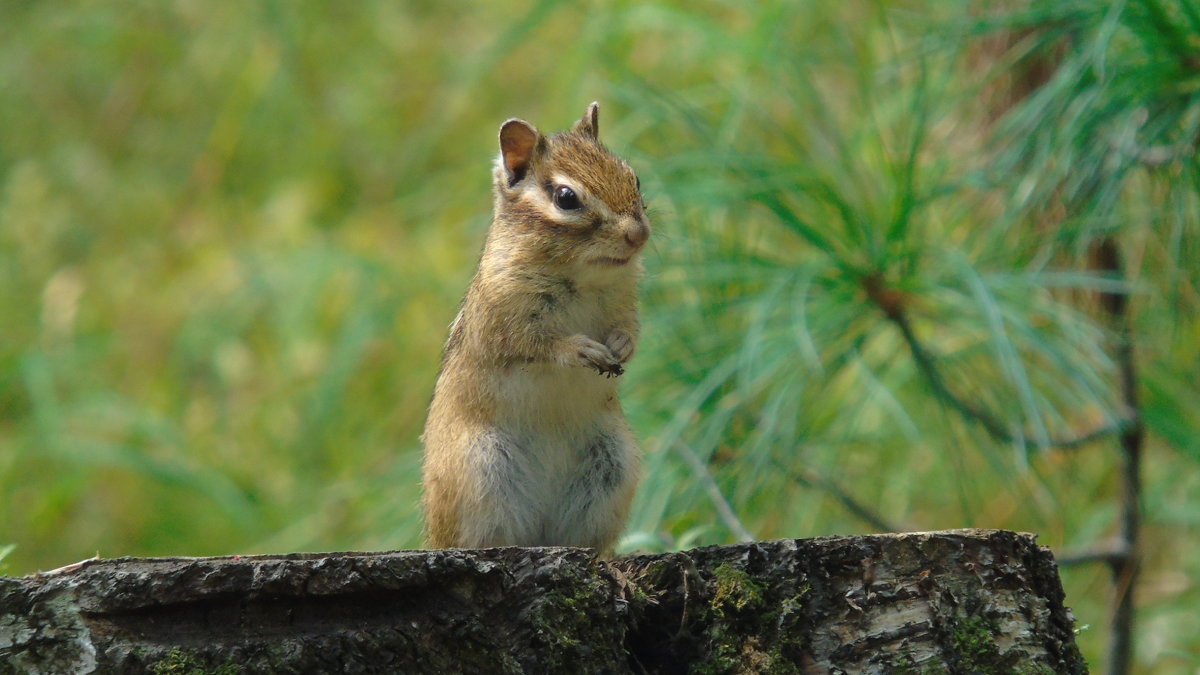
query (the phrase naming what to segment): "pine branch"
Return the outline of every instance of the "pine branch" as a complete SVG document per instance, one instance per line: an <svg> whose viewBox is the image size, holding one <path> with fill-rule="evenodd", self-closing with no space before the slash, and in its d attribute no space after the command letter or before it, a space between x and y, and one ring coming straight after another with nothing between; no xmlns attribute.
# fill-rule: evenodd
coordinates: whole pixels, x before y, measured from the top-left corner
<svg viewBox="0 0 1200 675"><path fill-rule="evenodd" d="M722 493L706 463L699 458L687 445L678 441L675 446L679 453L694 471L703 484L719 516L728 529L738 537L739 542L744 543L756 541L754 536L741 521L732 507Z"/></svg>
<svg viewBox="0 0 1200 675"><path fill-rule="evenodd" d="M916 336L904 305L894 291L884 288L877 274L865 278L862 284L868 295L883 312L888 319L896 325L911 353L918 369L926 380L936 397L965 418L977 423L995 440L1002 443L1044 447L1063 450L1077 448L1097 440L1124 432L1131 424L1133 420L1123 419L1068 437L1054 438L1041 442L1022 433L1011 431L1000 418L980 406L976 406L955 393L949 386L934 357Z"/></svg>
<svg viewBox="0 0 1200 675"><path fill-rule="evenodd" d="M1066 553L1061 556L1056 556L1056 561L1060 567L1068 567L1101 562L1112 566L1129 557L1130 553L1129 549L1120 542L1110 542L1091 549L1081 551Z"/></svg>
<svg viewBox="0 0 1200 675"><path fill-rule="evenodd" d="M797 471L778 460L773 460L773 464L788 475L792 480L806 487L820 489L831 495L849 512L881 532L900 532L907 531L911 528L903 527L889 521L865 505L831 479L810 468Z"/></svg>
<svg viewBox="0 0 1200 675"><path fill-rule="evenodd" d="M1119 334L1116 357L1120 367L1120 390L1124 405L1136 421L1122 430L1119 438L1122 458L1120 505L1119 550L1125 554L1110 560L1116 599L1110 630L1109 659L1109 673L1128 673L1132 662L1135 617L1134 594L1140 561L1141 493L1141 460L1145 431L1142 422L1134 349L1134 334L1125 294L1101 292L1100 304ZM1115 275L1124 274L1119 245L1114 238L1106 238L1095 244L1094 257L1102 271Z"/></svg>

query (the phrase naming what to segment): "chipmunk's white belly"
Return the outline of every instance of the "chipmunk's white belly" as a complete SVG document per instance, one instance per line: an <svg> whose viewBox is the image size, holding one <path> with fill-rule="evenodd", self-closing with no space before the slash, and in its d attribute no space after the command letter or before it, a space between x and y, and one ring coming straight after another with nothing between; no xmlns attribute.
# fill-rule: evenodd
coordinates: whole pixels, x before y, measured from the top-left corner
<svg viewBox="0 0 1200 675"><path fill-rule="evenodd" d="M617 378L608 378L586 368L539 363L511 367L498 384L495 429L512 447L501 479L490 485L508 511L502 530L507 531L506 540L527 545L591 545L603 539L601 528L609 526L618 491L636 472L636 450L616 400ZM603 451L611 455L612 475L600 476L594 468L597 438L610 439Z"/></svg>

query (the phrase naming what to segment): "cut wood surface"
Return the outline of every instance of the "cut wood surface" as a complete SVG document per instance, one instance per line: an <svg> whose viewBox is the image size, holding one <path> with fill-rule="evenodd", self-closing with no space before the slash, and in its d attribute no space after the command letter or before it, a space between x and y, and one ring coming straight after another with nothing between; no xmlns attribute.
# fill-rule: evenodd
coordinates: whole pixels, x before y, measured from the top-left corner
<svg viewBox="0 0 1200 675"><path fill-rule="evenodd" d="M0 580L0 673L518 673L572 672L651 673L863 672L870 673L1086 673L1076 643L1053 556L1028 534L986 530L952 531L771 541L598 561L587 549L531 548L277 555L203 558L97 559L52 573Z"/></svg>

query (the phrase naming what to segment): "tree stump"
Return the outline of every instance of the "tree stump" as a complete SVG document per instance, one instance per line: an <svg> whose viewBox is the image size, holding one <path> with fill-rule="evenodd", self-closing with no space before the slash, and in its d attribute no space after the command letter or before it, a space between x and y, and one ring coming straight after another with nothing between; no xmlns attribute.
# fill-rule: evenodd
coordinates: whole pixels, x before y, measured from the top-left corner
<svg viewBox="0 0 1200 675"><path fill-rule="evenodd" d="M954 531L773 541L599 561L586 549L542 548L94 560L52 573L0 580L0 673L549 673L826 673L1085 673L1052 555L1028 534L983 530Z"/></svg>

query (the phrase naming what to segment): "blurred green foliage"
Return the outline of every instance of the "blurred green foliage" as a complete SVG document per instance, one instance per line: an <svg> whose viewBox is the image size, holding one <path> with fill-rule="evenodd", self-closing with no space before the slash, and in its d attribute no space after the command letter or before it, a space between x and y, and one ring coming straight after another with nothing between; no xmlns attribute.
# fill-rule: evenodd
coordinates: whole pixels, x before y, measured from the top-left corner
<svg viewBox="0 0 1200 675"><path fill-rule="evenodd" d="M53 567L93 555L183 555L419 547L419 435L448 323L472 273L490 216L489 174L499 122L519 115L550 131L566 127L592 99L602 101L602 137L640 171L656 228L648 258L643 341L625 382L624 403L645 445L647 471L622 548L658 550L732 541L742 527L758 539L872 531L841 492L899 528L999 527L1037 532L1057 552L1086 549L1115 532L1117 454L1110 439L1059 451L1054 441L1123 419L1110 331L1087 304L1097 291L1129 291L1150 441L1145 468L1146 558L1140 593L1139 660L1146 669L1186 669L1200 646L1200 421L1195 408L1200 378L1200 182L1194 151L1200 120L1200 15L1189 0L1096 3L845 2L378 2L0 2L0 542L9 574ZM997 418L1023 444L999 440L936 394L879 298L902 304L951 392ZM1103 566L1063 571L1089 659L1101 654L1110 590ZM1116 236L1126 251L1127 281L1089 272L1086 249L1099 236ZM1020 78L1049 53L1061 67L1024 96L1000 102L996 83ZM1015 38L998 50L988 41L1004 31Z"/></svg>

